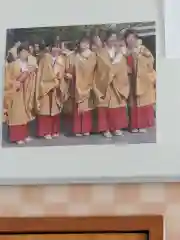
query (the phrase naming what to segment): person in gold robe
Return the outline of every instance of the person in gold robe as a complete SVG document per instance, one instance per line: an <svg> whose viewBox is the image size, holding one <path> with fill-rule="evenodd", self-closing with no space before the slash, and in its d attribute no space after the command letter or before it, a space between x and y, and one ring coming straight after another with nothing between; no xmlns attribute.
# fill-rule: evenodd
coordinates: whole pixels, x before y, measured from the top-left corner
<svg viewBox="0 0 180 240"><path fill-rule="evenodd" d="M33 44L29 44L29 50L28 63L35 67L37 71L38 67L38 64L37 60L38 60L35 55L34 47Z"/></svg>
<svg viewBox="0 0 180 240"><path fill-rule="evenodd" d="M93 96L92 92L93 88L93 84L96 64L96 54L90 50L90 37L83 36L79 43L75 52L71 53L67 59L66 66L66 73L70 75L71 82L70 95L73 105L73 133L77 136L89 136L92 130L92 110L94 107Z"/></svg>
<svg viewBox="0 0 180 240"><path fill-rule="evenodd" d="M63 103L67 98L68 91L64 77L65 67L65 60L63 55L59 55L59 49L53 46L53 49L49 44L45 46L44 52L41 56L39 63L36 81L36 100L37 122L37 133L39 137L43 137L46 139L51 139L54 137L58 137L60 133L60 113L63 107ZM47 47L49 47L49 51L47 51Z"/></svg>
<svg viewBox="0 0 180 240"><path fill-rule="evenodd" d="M97 62L95 78L94 83L94 90L96 97L96 103L98 115L98 132L101 132L104 136L109 138L112 137L112 134L119 136L123 135L122 129L127 127L128 121L126 111L126 104L129 93L129 84L126 59L120 45L117 46L117 35L112 32L107 32L105 46L98 51L97 56Z"/></svg>
<svg viewBox="0 0 180 240"><path fill-rule="evenodd" d="M62 113L65 125L68 130L69 134L70 133L72 132L72 128L74 103L74 79L73 81L74 73L74 68L73 70L74 63L74 57L75 51L71 49L73 49L74 48L69 49L68 46L64 45L61 49L61 53L65 58L66 63L65 72L65 76L66 82L68 86L68 91L69 95L67 100L65 101L63 106Z"/></svg>
<svg viewBox="0 0 180 240"><path fill-rule="evenodd" d="M15 142L19 144L23 144L30 141L31 139L29 136L28 123L34 119L34 112L33 114L34 103L35 89L36 67L28 61L29 51L27 44L21 44L17 51L18 56L17 60L10 63L6 63L5 70L4 98L4 110L5 120L9 127L9 138L11 142Z"/></svg>
<svg viewBox="0 0 180 240"><path fill-rule="evenodd" d="M129 101L128 106L129 104L129 115L130 119L129 126L131 132L142 132L142 133L146 132L146 129L154 126L155 121L154 120L154 113L155 93L155 89L156 73L154 69L154 59L152 54L141 42L138 36L134 30L129 29L125 33L125 39L128 51L127 59L129 67L130 91Z"/></svg>

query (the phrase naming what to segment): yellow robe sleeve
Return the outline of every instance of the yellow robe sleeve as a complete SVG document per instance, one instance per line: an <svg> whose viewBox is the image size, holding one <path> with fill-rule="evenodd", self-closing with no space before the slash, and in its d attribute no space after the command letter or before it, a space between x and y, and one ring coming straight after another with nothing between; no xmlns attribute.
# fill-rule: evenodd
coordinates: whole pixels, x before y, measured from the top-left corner
<svg viewBox="0 0 180 240"><path fill-rule="evenodd" d="M36 84L35 103L36 112L37 111L39 111L40 105L39 100L45 96L47 94L53 89L57 87L57 83L58 83L57 77L54 72L52 65L52 58L50 54L44 54L46 55L42 57L39 63L38 70L37 69Z"/></svg>

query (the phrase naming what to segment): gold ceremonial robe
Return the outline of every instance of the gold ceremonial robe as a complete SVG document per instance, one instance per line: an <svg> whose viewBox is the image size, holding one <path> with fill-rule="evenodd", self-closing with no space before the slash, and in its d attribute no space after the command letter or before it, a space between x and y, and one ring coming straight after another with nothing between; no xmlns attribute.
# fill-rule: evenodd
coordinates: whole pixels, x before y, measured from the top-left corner
<svg viewBox="0 0 180 240"><path fill-rule="evenodd" d="M68 101L74 101L75 105L76 104L79 111L82 112L86 111L91 110L94 108L93 89L93 84L95 71L96 63L96 54L92 52L91 52L89 56L87 57L82 56L78 53L74 53L70 55L67 59L66 66L66 72L72 75L72 77L70 89L70 94L71 100Z"/></svg>
<svg viewBox="0 0 180 240"><path fill-rule="evenodd" d="M139 51L136 53L132 53L133 71L130 77L131 91L129 102L130 106L134 104L134 99L135 101L137 106L145 106L150 105L155 103L155 91L156 73L153 66L154 64L154 59L151 53L145 46L141 45Z"/></svg>
<svg viewBox="0 0 180 240"><path fill-rule="evenodd" d="M5 68L5 72L4 95L4 110L6 121L8 125L22 125L26 124L33 119L34 119L33 108L34 108L35 80L36 76L35 72L22 72L21 65L21 61L18 59L12 63L6 64ZM18 82L22 83L17 88L17 82Z"/></svg>
<svg viewBox="0 0 180 240"><path fill-rule="evenodd" d="M96 106L99 107L106 107L113 108L122 107L126 105L126 102L129 95L129 83L128 76L127 63L126 59L124 55L119 53L120 55L115 57L114 59L111 59L106 49L107 48L101 48L97 53L97 63L95 76L94 83L94 90L96 97Z"/></svg>
<svg viewBox="0 0 180 240"><path fill-rule="evenodd" d="M72 114L74 109L74 71L75 55L74 51L66 55L65 59L65 78L67 83L68 89L68 97L66 101L64 102L63 109L63 113L66 114Z"/></svg>
<svg viewBox="0 0 180 240"><path fill-rule="evenodd" d="M28 58L28 64L35 67L37 69L38 68L36 56L35 58L33 55L29 55Z"/></svg>
<svg viewBox="0 0 180 240"><path fill-rule="evenodd" d="M65 66L65 60L63 56L58 56L54 61L50 53L45 53L43 57L41 59L39 63L36 81L36 109L38 114L41 115L49 115L54 116L60 113L61 110L63 106L64 101L68 98L68 90L66 82L64 78Z"/></svg>

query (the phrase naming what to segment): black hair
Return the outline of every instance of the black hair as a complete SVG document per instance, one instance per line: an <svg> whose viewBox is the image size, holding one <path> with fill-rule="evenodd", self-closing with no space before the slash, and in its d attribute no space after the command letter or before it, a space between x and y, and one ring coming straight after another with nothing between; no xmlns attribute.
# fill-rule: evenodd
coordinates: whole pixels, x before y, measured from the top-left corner
<svg viewBox="0 0 180 240"><path fill-rule="evenodd" d="M80 38L78 42L79 42L79 44L82 42L88 41L86 42L91 42L91 37L87 34L83 34Z"/></svg>
<svg viewBox="0 0 180 240"><path fill-rule="evenodd" d="M41 44L37 43L35 44L39 44L39 50L41 51L45 51L48 47L50 50L51 51L53 44L51 40L49 39L47 39L47 40L40 43Z"/></svg>
<svg viewBox="0 0 180 240"><path fill-rule="evenodd" d="M67 43L66 47L68 48L66 49L73 50L74 50L75 46L75 44L73 43Z"/></svg>
<svg viewBox="0 0 180 240"><path fill-rule="evenodd" d="M108 30L105 35L105 37L104 41L107 42L112 35L117 35L117 33L116 32L112 30Z"/></svg>
<svg viewBox="0 0 180 240"><path fill-rule="evenodd" d="M34 46L34 42L33 41L29 41L29 46L35 47Z"/></svg>
<svg viewBox="0 0 180 240"><path fill-rule="evenodd" d="M125 37L124 36L121 32L117 34L117 40L120 41L125 41Z"/></svg>
<svg viewBox="0 0 180 240"><path fill-rule="evenodd" d="M50 52L51 51L53 46L54 46L54 42L53 39L49 38L47 39L46 39L44 44L45 46L45 48L49 48Z"/></svg>
<svg viewBox="0 0 180 240"><path fill-rule="evenodd" d="M99 36L99 29L94 29L90 32L90 36L92 40L96 37Z"/></svg>
<svg viewBox="0 0 180 240"><path fill-rule="evenodd" d="M50 41L46 41L44 45L46 46L44 47L52 47L53 45L54 44Z"/></svg>
<svg viewBox="0 0 180 240"><path fill-rule="evenodd" d="M91 40L93 44L94 42L94 40L97 36L102 42L102 37L100 35L96 34L92 34L91 36Z"/></svg>
<svg viewBox="0 0 180 240"><path fill-rule="evenodd" d="M10 52L9 52L6 58L7 62L10 63L14 61L15 61L13 54Z"/></svg>
<svg viewBox="0 0 180 240"><path fill-rule="evenodd" d="M134 29L130 29L126 30L126 32L124 34L124 38L126 42L128 36L130 35L134 35L136 39L137 38L138 40L139 37L137 33Z"/></svg>
<svg viewBox="0 0 180 240"><path fill-rule="evenodd" d="M23 42L25 43L20 43L22 44L18 47L17 51L18 55L21 51L25 50L29 52L29 46L28 42Z"/></svg>
<svg viewBox="0 0 180 240"><path fill-rule="evenodd" d="M76 51L79 52L80 50L80 43L83 42L89 42L91 48L91 42L92 44L91 37L89 35L85 34L83 34L79 40L76 45Z"/></svg>
<svg viewBox="0 0 180 240"><path fill-rule="evenodd" d="M29 43L29 52L34 56L35 56L35 52L34 45L33 43ZM30 47L32 47L32 52L30 52Z"/></svg>
<svg viewBox="0 0 180 240"><path fill-rule="evenodd" d="M40 43L39 45L39 49L40 51L44 51L46 47L45 43Z"/></svg>

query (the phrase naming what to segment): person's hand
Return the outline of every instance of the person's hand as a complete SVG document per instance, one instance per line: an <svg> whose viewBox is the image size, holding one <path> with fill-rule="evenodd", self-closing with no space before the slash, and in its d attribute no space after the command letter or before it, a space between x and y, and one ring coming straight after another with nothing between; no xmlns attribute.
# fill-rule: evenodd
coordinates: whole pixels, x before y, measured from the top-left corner
<svg viewBox="0 0 180 240"><path fill-rule="evenodd" d="M70 80L72 79L72 74L68 73L67 74L66 72L65 77Z"/></svg>

